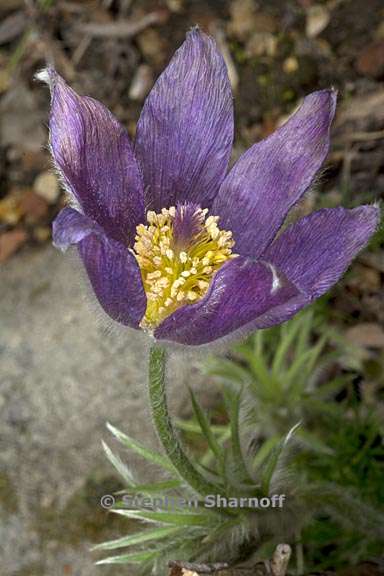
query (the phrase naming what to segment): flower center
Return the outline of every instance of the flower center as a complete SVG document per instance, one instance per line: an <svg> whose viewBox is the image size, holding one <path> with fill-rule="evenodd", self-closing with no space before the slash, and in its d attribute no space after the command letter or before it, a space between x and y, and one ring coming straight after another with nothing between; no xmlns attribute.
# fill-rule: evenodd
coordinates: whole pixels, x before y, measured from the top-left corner
<svg viewBox="0 0 384 576"><path fill-rule="evenodd" d="M147 299L146 313L141 323L142 328L153 329L165 318L181 306L196 302L204 296L216 271L229 259L238 255L232 253L234 242L231 232L218 229L218 216L207 216L208 210L193 204L182 204L168 209L163 208L159 215L152 211L147 212L147 225L143 224L138 225L135 239L134 252L140 268Z"/></svg>

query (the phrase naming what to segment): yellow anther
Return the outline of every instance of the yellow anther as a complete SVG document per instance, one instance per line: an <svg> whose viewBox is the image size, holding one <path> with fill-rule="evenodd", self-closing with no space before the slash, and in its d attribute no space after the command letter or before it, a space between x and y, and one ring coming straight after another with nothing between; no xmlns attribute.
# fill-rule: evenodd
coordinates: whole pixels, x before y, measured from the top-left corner
<svg viewBox="0 0 384 576"><path fill-rule="evenodd" d="M133 248L140 268L147 299L147 307L145 315L141 323L142 327L153 329L165 318L175 311L178 307L194 303L205 295L215 273L225 261L236 256L231 252L234 245L231 232L220 230L218 226L219 218L215 216L207 216L208 210L196 209L194 216L198 225L193 237L180 250L174 240L174 217L183 217L183 213L177 213L181 208L162 208L160 215L151 210L147 214L147 225L141 223L136 229L137 234Z"/></svg>
<svg viewBox="0 0 384 576"><path fill-rule="evenodd" d="M157 279L155 278L160 278L162 276L162 272L159 270L156 271L148 273L147 278L148 280Z"/></svg>
<svg viewBox="0 0 384 576"><path fill-rule="evenodd" d="M217 222L218 219L213 216L209 216L206 220L205 222L205 226L208 228L209 227L213 224Z"/></svg>
<svg viewBox="0 0 384 576"><path fill-rule="evenodd" d="M207 228L208 231L213 240L215 240L219 238L220 232L216 224L213 224Z"/></svg>
<svg viewBox="0 0 384 576"><path fill-rule="evenodd" d="M148 211L147 214L147 221L151 224L155 224L157 221L157 216L155 212L153 211ZM140 235L140 230L138 229L139 227L137 229L137 231ZM141 225L139 226L143 226L145 225Z"/></svg>
<svg viewBox="0 0 384 576"><path fill-rule="evenodd" d="M179 256L180 260L183 264L187 262L188 258L188 256L186 252L183 251L179 253Z"/></svg>
<svg viewBox="0 0 384 576"><path fill-rule="evenodd" d="M202 291L206 291L209 286L209 282L203 280L199 280L197 284L198 284L198 288Z"/></svg>

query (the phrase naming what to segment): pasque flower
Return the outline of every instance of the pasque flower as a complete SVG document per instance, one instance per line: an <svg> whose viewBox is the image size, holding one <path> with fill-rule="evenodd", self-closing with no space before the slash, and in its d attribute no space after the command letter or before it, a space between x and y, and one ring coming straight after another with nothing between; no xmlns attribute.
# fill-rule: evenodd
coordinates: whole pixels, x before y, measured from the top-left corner
<svg viewBox="0 0 384 576"><path fill-rule="evenodd" d="M283 322L324 293L340 278L357 252L364 246L377 227L380 212L376 206L366 205L349 210L341 208L319 210L289 226L279 234L288 213L308 189L325 158L329 147L329 132L335 109L336 92L322 89L307 96L298 110L270 136L254 145L239 158L232 168L228 168L233 138L233 102L225 64L213 40L197 29L193 29L154 86L145 103L138 123L134 145L118 121L102 104L91 98L77 95L52 68L44 74L51 88L50 145L55 165L73 201L71 206L62 210L53 224L54 244L62 250L75 243L101 307L111 318L124 325L150 331L156 339L190 345L202 345L236 332L264 328Z"/></svg>

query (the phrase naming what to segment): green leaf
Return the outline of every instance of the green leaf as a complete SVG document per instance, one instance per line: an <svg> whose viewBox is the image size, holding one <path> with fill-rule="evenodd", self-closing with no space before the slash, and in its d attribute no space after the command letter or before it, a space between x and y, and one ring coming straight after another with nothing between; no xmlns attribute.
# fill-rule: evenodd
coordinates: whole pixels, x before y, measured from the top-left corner
<svg viewBox="0 0 384 576"><path fill-rule="evenodd" d="M194 413L197 420L201 429L202 433L206 440L209 446L212 451L216 456L221 466L223 465L223 454L221 446L218 443L210 427L210 424L206 416L198 402L192 390L193 389L189 389L190 394Z"/></svg>
<svg viewBox="0 0 384 576"><path fill-rule="evenodd" d="M314 314L311 309L305 311L293 320L294 323L295 319L300 328L298 335L297 344L295 348L295 355L301 356L310 345L310 336L314 326Z"/></svg>
<svg viewBox="0 0 384 576"><path fill-rule="evenodd" d="M235 362L229 359L225 358L220 358L218 359L210 359L207 364L206 370L209 375L216 376L228 381L240 384L247 382L251 379L251 375L249 371Z"/></svg>
<svg viewBox="0 0 384 576"><path fill-rule="evenodd" d="M290 347L293 341L296 337L301 327L301 322L297 321L291 323L286 326L281 326L281 337L280 342L275 352L273 361L272 366L272 373L276 379L277 378L284 365L285 360Z"/></svg>
<svg viewBox="0 0 384 576"><path fill-rule="evenodd" d="M149 483L136 484L132 485L131 489L124 489L119 491L115 493L116 495L127 494L159 494L163 495L167 491L176 489L182 487L182 480L172 479L170 480L166 480L161 482Z"/></svg>
<svg viewBox="0 0 384 576"><path fill-rule="evenodd" d="M307 350L295 359L285 375L285 386L286 390L289 390L289 394L292 399L296 398L303 393L307 385L307 378L311 373L315 364L325 345L326 338L322 337L316 346Z"/></svg>
<svg viewBox="0 0 384 576"><path fill-rule="evenodd" d="M210 529L208 534L202 541L202 545L210 545L214 543L219 537L223 535L232 528L239 526L240 516L236 514L236 517L222 522L216 527L212 529Z"/></svg>
<svg viewBox="0 0 384 576"><path fill-rule="evenodd" d="M102 440L102 445L108 459L117 471L127 483L130 486L134 485L134 479L132 474L126 465L122 461L119 456L115 455L106 443Z"/></svg>
<svg viewBox="0 0 384 576"><path fill-rule="evenodd" d="M253 466L256 468L260 467L274 448L278 444L279 440L279 436L273 436L264 441L264 442L260 448L258 448L257 452L253 460Z"/></svg>
<svg viewBox="0 0 384 576"><path fill-rule="evenodd" d="M293 426L285 437L273 448L267 461L266 462L261 474L261 480L262 490L264 494L268 495L269 493L271 480L279 462L281 456L285 448L289 442L295 432L301 424L300 422Z"/></svg>
<svg viewBox="0 0 384 576"><path fill-rule="evenodd" d="M250 389L254 392L257 397L261 397L265 400L270 401L279 398L281 393L278 380L271 374L265 361L262 356L256 356L250 349L244 349L241 354L247 361L256 381L253 378L250 384Z"/></svg>
<svg viewBox="0 0 384 576"><path fill-rule="evenodd" d="M146 551L126 554L124 555L115 556L100 560L95 563L96 565L111 564L126 564L124 563L139 564L154 559L157 554L157 550L153 551Z"/></svg>
<svg viewBox="0 0 384 576"><path fill-rule="evenodd" d="M224 396L226 405L230 418L231 442L231 452L233 463L229 463L227 458L226 463L229 464L231 471L236 471L236 477L240 482L245 483L249 482L253 484L253 480L249 472L244 459L241 446L240 433L239 428L241 397L241 390L234 392L228 388L224 388Z"/></svg>
<svg viewBox="0 0 384 576"><path fill-rule="evenodd" d="M186 432L193 433L201 435L201 427L195 422L191 420L176 419L175 420L175 425L181 430ZM210 425L210 430L214 433L220 434L226 431L227 426L223 425Z"/></svg>
<svg viewBox="0 0 384 576"><path fill-rule="evenodd" d="M317 398L326 398L336 394L351 381L351 374L343 376L339 376L335 378L329 382L322 384L316 388L316 394Z"/></svg>
<svg viewBox="0 0 384 576"><path fill-rule="evenodd" d="M164 538L175 535L180 532L180 527L160 527L152 530L147 530L120 538L95 545L91 550L110 550L119 548L132 546Z"/></svg>
<svg viewBox="0 0 384 576"><path fill-rule="evenodd" d="M176 525L179 526L211 526L221 521L220 515L211 511L211 510L205 513L175 512L155 511L133 510L125 510L111 509L111 512L133 519L142 520L146 522L151 522Z"/></svg>
<svg viewBox="0 0 384 576"><path fill-rule="evenodd" d="M136 440L128 436L117 429L109 423L107 423L107 427L114 436L123 444L148 461L161 467L166 470L174 473L175 471L174 467L166 457L158 453L151 450L144 446Z"/></svg>
<svg viewBox="0 0 384 576"><path fill-rule="evenodd" d="M310 449L321 454L325 454L330 455L334 454L334 450L314 434L304 429L299 429L297 434Z"/></svg>
<svg viewBox="0 0 384 576"><path fill-rule="evenodd" d="M263 354L264 340L265 332L263 331L258 331L254 334L253 343L253 349L254 353L256 356L260 356Z"/></svg>
<svg viewBox="0 0 384 576"><path fill-rule="evenodd" d="M327 402L323 400L319 400L313 397L307 397L303 399L303 403L307 409L309 409L311 412L319 414L321 417L326 415L334 417L338 417L342 414L344 409L342 405L343 404L339 404L331 402Z"/></svg>

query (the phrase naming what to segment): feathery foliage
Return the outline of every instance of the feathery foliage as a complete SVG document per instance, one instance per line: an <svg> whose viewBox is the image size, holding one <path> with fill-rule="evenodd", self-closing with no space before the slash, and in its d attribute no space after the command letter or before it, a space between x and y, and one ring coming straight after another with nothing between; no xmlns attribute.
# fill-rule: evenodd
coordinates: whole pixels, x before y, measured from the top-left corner
<svg viewBox="0 0 384 576"><path fill-rule="evenodd" d="M383 517L378 506L383 487L379 487L382 476L383 449L379 439L379 424L376 418L357 404L353 395L354 379L358 365L356 358L336 333L323 327L312 311L307 311L283 326L255 334L224 358L211 358L206 371L216 379L222 394L219 424L204 410L194 392L190 390L193 418L176 422L189 447L195 467L211 484L217 486L219 495L226 498L261 498L285 494L284 507L208 507L205 500L185 480L180 478L167 456L148 448L109 424L108 429L122 445L156 468L158 481L142 484L121 458L105 444L106 455L127 486L125 490L116 495L116 502L111 511L135 522L135 532L96 546L97 551L119 552L97 563L129 563L137 566L140 571L164 574L167 560L239 562L256 553L261 556L280 540L304 546L306 568L339 566L353 549L357 560L369 553L375 553L384 540ZM328 548L332 553L323 555L330 561L322 562L319 552ZM134 499L135 494L147 497L146 501ZM362 488L366 478L370 487Z"/></svg>

